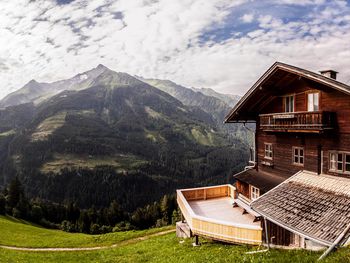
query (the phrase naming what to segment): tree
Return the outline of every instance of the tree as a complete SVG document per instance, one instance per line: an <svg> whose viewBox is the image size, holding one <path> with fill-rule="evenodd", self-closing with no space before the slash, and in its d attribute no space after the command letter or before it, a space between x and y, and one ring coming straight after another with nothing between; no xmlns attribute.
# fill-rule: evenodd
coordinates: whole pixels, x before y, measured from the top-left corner
<svg viewBox="0 0 350 263"><path fill-rule="evenodd" d="M0 214L4 215L6 212L5 208L6 206L6 200L4 195L2 194L0 194Z"/></svg>
<svg viewBox="0 0 350 263"><path fill-rule="evenodd" d="M79 227L79 231L85 233L89 233L90 229L91 222L90 221L88 213L86 211L82 211L80 214L79 220L78 221Z"/></svg>
<svg viewBox="0 0 350 263"><path fill-rule="evenodd" d="M40 221L43 217L43 212L41 206L37 205L34 204L31 209L31 219L35 222L40 222Z"/></svg>
<svg viewBox="0 0 350 263"><path fill-rule="evenodd" d="M166 196L165 194L161 200L160 204L160 208L163 218L164 221L167 222L169 221L169 199L167 195Z"/></svg>
<svg viewBox="0 0 350 263"><path fill-rule="evenodd" d="M122 221L123 217L123 212L118 203L116 200L113 200L110 205L108 209L108 215L107 213L108 221L109 225L113 226L118 222Z"/></svg>
<svg viewBox="0 0 350 263"><path fill-rule="evenodd" d="M15 177L11 182L8 188L7 202L9 207L11 208L15 208L20 201L21 197L24 197L24 192L21 183L18 178L19 177Z"/></svg>

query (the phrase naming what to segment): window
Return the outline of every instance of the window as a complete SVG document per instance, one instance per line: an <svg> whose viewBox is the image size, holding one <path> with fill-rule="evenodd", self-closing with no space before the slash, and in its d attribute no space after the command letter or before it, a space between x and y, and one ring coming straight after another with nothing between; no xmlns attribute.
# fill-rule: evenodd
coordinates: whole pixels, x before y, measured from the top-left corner
<svg viewBox="0 0 350 263"><path fill-rule="evenodd" d="M336 166L337 168L337 155L339 154L335 153L330 153L330 169L331 171L335 171L337 170Z"/></svg>
<svg viewBox="0 0 350 263"><path fill-rule="evenodd" d="M260 195L260 191L259 188L257 188L253 186L251 186L251 200L253 201L257 199Z"/></svg>
<svg viewBox="0 0 350 263"><path fill-rule="evenodd" d="M307 97L308 103L308 111L318 111L319 109L319 93L317 92L315 93L308 93L308 99Z"/></svg>
<svg viewBox="0 0 350 263"><path fill-rule="evenodd" d="M273 159L273 155L272 144L270 143L265 143L265 150L264 157L267 159Z"/></svg>
<svg viewBox="0 0 350 263"><path fill-rule="evenodd" d="M299 165L304 165L304 151L303 147L293 147L293 163Z"/></svg>
<svg viewBox="0 0 350 263"><path fill-rule="evenodd" d="M344 152L330 152L330 159L329 170L334 172L343 173L350 173L350 153Z"/></svg>
<svg viewBox="0 0 350 263"><path fill-rule="evenodd" d="M285 112L294 112L294 96L288 96L284 97L284 100Z"/></svg>

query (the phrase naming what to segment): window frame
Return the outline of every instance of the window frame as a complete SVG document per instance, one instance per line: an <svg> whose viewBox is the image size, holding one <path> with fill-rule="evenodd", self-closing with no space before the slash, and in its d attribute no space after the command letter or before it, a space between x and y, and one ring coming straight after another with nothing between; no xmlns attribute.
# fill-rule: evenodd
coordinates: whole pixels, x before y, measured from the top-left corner
<svg viewBox="0 0 350 263"><path fill-rule="evenodd" d="M284 107L284 112L287 113L291 113L295 112L295 94L289 94L291 95L287 95L283 97L284 106L283 109ZM291 102L289 101L288 106L288 110L287 107L287 100L290 100L292 97L293 99L293 103L289 103Z"/></svg>
<svg viewBox="0 0 350 263"><path fill-rule="evenodd" d="M345 157L350 156L350 152L344 151L329 151L329 164L328 162L329 167L328 168L329 172L331 172L341 174L350 174L350 168L347 172L346 166L349 165L350 167L350 160L348 163ZM341 161L339 161L339 155L342 156L341 159ZM336 156L335 157L335 159L332 159L332 155ZM341 169L337 169L339 168L339 164L341 164ZM334 168L332 168L332 164L333 164Z"/></svg>
<svg viewBox="0 0 350 263"><path fill-rule="evenodd" d="M306 93L306 110L309 112L315 112L320 111L320 99L321 93L318 91L311 91ZM313 110L309 109L309 98L310 100L309 96L312 95L313 95L312 98L312 109ZM315 102L314 97L315 99L315 94L317 94L317 107L318 107L316 111L315 109Z"/></svg>
<svg viewBox="0 0 350 263"><path fill-rule="evenodd" d="M252 185L250 185L250 199L253 201L259 198L260 196L260 189Z"/></svg>
<svg viewBox="0 0 350 263"><path fill-rule="evenodd" d="M304 147L300 146L293 146L292 149L292 162L294 165L303 166L304 166L305 162L305 152ZM297 157L298 161L299 162L295 162L295 157ZM297 155L295 155L295 151L297 150ZM302 149L303 155L300 154L301 152ZM302 159L302 164L301 162Z"/></svg>
<svg viewBox="0 0 350 263"><path fill-rule="evenodd" d="M273 160L273 144L271 143L264 143L264 158L266 159ZM265 154L270 153L272 155L270 156ZM269 149L265 148L267 147L271 148Z"/></svg>

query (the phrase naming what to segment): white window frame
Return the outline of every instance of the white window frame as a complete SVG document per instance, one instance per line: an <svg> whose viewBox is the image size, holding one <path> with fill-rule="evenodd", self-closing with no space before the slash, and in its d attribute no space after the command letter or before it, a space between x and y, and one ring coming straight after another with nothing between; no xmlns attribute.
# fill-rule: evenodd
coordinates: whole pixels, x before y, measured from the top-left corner
<svg viewBox="0 0 350 263"><path fill-rule="evenodd" d="M289 95L284 97L284 112L294 112L295 110L295 95ZM288 105L287 103L288 101Z"/></svg>
<svg viewBox="0 0 350 263"><path fill-rule="evenodd" d="M305 160L305 152L304 147L292 147L292 161L294 165L304 166ZM295 154L295 151L297 151L297 154ZM303 154L301 156L301 150ZM296 159L297 157L297 161L295 161Z"/></svg>
<svg viewBox="0 0 350 263"><path fill-rule="evenodd" d="M272 143L264 143L264 158L267 159L272 160L273 158L273 147Z"/></svg>
<svg viewBox="0 0 350 263"><path fill-rule="evenodd" d="M347 162L346 159L347 156L350 156L350 152L338 151L330 151L329 154L329 171L343 174L350 174L350 169L348 170L346 169L348 164L350 167L350 162ZM339 163L341 167L341 169L339 169L339 168ZM341 160L339 160L339 158L341 155Z"/></svg>
<svg viewBox="0 0 350 263"><path fill-rule="evenodd" d="M318 92L310 92L308 93L307 94L307 111L312 112L321 110L320 109L320 104L319 106L320 97L320 93Z"/></svg>
<svg viewBox="0 0 350 263"><path fill-rule="evenodd" d="M251 185L250 186L250 197L252 201L253 201L260 197L260 189Z"/></svg>

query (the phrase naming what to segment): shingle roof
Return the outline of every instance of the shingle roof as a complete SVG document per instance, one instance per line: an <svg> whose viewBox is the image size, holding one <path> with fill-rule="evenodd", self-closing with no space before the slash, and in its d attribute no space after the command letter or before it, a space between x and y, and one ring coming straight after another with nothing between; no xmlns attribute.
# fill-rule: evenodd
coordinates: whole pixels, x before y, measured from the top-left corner
<svg viewBox="0 0 350 263"><path fill-rule="evenodd" d="M334 177L335 176L319 175L306 171L302 171L293 176L282 183L253 202L251 205L253 209L264 216L269 220L311 239L327 245L331 245L350 223L350 179Z"/></svg>
<svg viewBox="0 0 350 263"><path fill-rule="evenodd" d="M288 178L286 177L278 176L278 175L260 171L256 171L255 169L250 169L239 173L234 176L235 179L249 184L254 186L260 189L265 192L269 191L270 190Z"/></svg>

